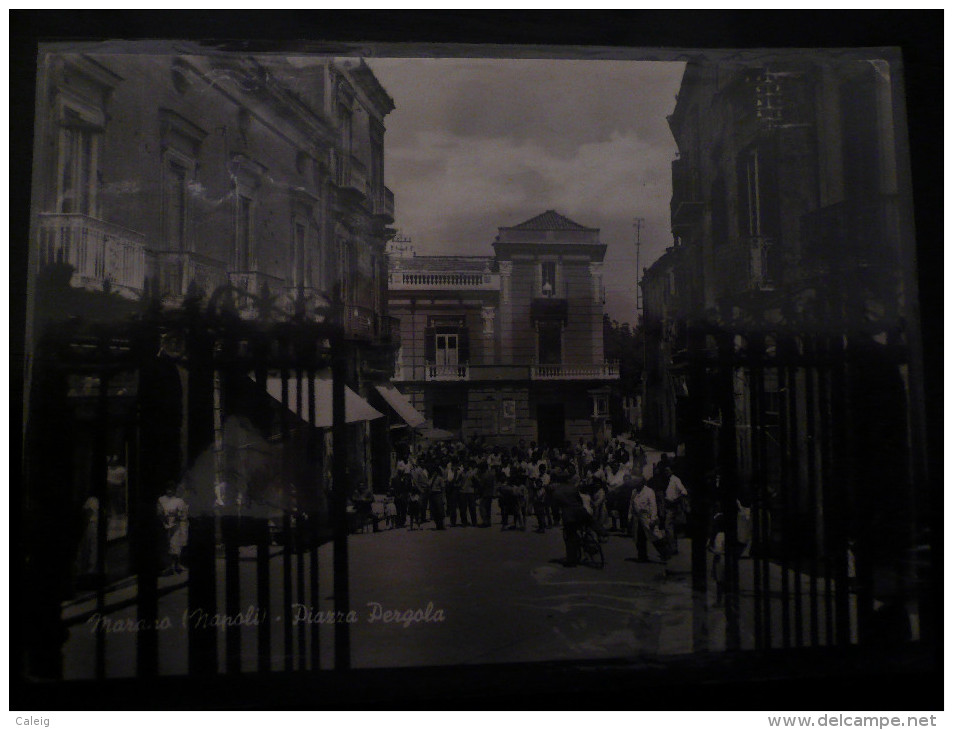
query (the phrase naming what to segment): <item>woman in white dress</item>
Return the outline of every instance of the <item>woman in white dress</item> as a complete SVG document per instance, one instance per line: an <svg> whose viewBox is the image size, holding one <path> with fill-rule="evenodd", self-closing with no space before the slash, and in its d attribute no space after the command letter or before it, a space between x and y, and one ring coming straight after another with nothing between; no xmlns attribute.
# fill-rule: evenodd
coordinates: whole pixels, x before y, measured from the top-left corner
<svg viewBox="0 0 953 730"><path fill-rule="evenodd" d="M184 569L181 565L181 554L188 541L188 508L186 502L176 495L176 483L170 482L167 486L166 493L159 498L157 511L167 537L167 550L172 562L170 572L181 573Z"/></svg>

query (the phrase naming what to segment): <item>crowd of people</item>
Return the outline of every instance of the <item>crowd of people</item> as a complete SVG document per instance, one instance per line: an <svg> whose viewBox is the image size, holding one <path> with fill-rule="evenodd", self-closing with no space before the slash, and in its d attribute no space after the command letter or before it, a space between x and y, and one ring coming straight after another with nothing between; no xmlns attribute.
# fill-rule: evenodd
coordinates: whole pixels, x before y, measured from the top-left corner
<svg viewBox="0 0 953 730"><path fill-rule="evenodd" d="M652 476L646 477L646 453L636 441L614 437L599 446L584 440L549 449L523 440L510 448L488 445L477 436L468 441L440 442L417 448L406 447L399 451L388 495L389 527L415 529L432 520L437 531L456 526L490 528L493 523L493 505L497 505L500 529L524 531L531 528L540 533L556 528L562 528L567 547L566 565L576 564L579 558L578 527L590 526L603 542L612 530L630 534L635 540L639 560L647 562L650 543L664 562L677 552L676 530L685 521L689 508L688 491L674 471L666 453L654 467Z"/></svg>

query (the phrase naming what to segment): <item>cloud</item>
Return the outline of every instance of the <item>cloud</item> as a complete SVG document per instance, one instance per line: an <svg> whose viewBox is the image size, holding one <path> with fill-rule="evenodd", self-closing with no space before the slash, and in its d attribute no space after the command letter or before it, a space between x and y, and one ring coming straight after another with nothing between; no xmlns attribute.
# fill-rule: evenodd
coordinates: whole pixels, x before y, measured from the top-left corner
<svg viewBox="0 0 953 730"><path fill-rule="evenodd" d="M412 237L419 254L458 253L489 254L498 227L516 224L551 208L584 225L600 228L602 241L608 245L605 282L610 316L634 322L636 274L633 217L643 217L641 266L647 265L671 243L668 214L671 185L670 165L676 151L665 117L673 109L683 64L603 61L541 61L482 59L373 59L369 62L398 107L385 121L386 182L395 193L398 228Z"/></svg>

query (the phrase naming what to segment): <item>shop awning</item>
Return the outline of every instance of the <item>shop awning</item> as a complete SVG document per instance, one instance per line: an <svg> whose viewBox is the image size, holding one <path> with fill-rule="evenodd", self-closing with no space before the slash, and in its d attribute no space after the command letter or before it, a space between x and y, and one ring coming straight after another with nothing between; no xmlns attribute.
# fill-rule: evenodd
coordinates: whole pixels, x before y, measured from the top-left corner
<svg viewBox="0 0 953 730"><path fill-rule="evenodd" d="M374 386L388 404L411 428L417 427L425 422L424 416L417 411L406 396L398 391L392 384L383 384Z"/></svg>
<svg viewBox="0 0 953 730"><path fill-rule="evenodd" d="M313 425L319 428L332 428L332 380L329 374L319 374L314 380L315 414L315 421ZM383 416L355 392L345 386L345 419L347 423L353 423L377 419ZM288 408L306 422L310 422L309 417L309 390L307 378L301 380L301 413L298 412L298 381L294 378L288 378ZM266 386L268 394L278 402L282 402L282 382L280 377L269 376Z"/></svg>

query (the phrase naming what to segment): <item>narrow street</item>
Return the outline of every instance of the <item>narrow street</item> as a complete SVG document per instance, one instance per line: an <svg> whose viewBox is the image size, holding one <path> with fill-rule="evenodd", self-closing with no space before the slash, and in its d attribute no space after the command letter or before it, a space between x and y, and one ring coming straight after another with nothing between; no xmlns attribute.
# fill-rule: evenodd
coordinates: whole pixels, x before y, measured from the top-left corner
<svg viewBox="0 0 953 730"><path fill-rule="evenodd" d="M495 504L492 528L450 527L438 532L431 521L418 530L402 528L355 534L349 538L352 667L372 668L626 658L680 654L692 652L691 540L679 539L679 553L663 567L650 547L650 563L637 563L634 540L614 532L603 546L607 564L602 570L584 565L568 568L563 565L565 553L561 527L537 534L532 516L525 531L502 528ZM252 624L240 627L242 672L258 671L258 629L255 619L270 623L272 670L287 669L286 656L292 654L294 669L310 669L312 626L317 626L322 670L334 667L334 625L325 619L334 612L332 544L319 548L319 597L316 602L308 593L310 555L300 556L304 569L299 582L297 555L291 555L291 644L285 647L284 556L278 547L271 548L270 605L264 611L257 603L255 547L242 548L239 576L241 616ZM159 617L169 619L159 636L159 674L186 674L188 669L187 574L160 578ZM91 678L94 674L95 632L92 622L73 624L65 650L65 679ZM106 633L106 675L135 676L135 630ZM754 649L753 562L739 562L741 649ZM714 606L714 585L709 586L708 638L710 651L725 650L725 616L723 607ZM781 567L770 565L773 644L781 639ZM135 621L135 606L107 613L111 627ZM225 617L224 558L218 558L218 615ZM110 592L106 605L135 598L134 584ZM807 611L810 577L801 575L804 632L808 634ZM93 609L89 600L64 609L64 619ZM224 625L219 632L219 671L226 666ZM646 475L661 455L650 450ZM851 625L856 626L855 601L851 598ZM826 610L822 603L818 619L826 624ZM798 578L790 571L791 586Z"/></svg>
<svg viewBox="0 0 953 730"><path fill-rule="evenodd" d="M634 542L622 535L612 535L604 546L607 566L600 570L584 565L572 568L563 567L564 547L560 527L543 533L502 530L498 524L491 528L401 529L353 535L349 542L351 573L351 606L358 618L351 626L352 664L356 668L632 657L642 654L690 652L691 648L691 609L688 540L665 572L660 562L636 563ZM159 617L168 616L170 627L160 631L160 673L177 674L187 670L187 640L182 618L188 604L185 583L160 599ZM92 623L73 625L65 650L67 678L92 677L95 640ZM110 632L107 636L107 676L132 676L135 664L135 632ZM273 669L284 668L281 598L282 555L272 557L272 607L265 619L272 622ZM333 611L331 545L320 549L320 612ZM243 613L256 603L255 561L243 559L240 574ZM242 627L242 670L255 672L257 657L257 626ZM443 621L384 622L382 612L425 609L432 604L431 620L442 612ZM321 625L322 668L331 668L333 659L333 625ZM112 621L136 620L132 606L108 615ZM293 646L298 647L297 630L309 628L303 620L296 625ZM292 556L292 586L297 584L296 557ZM220 666L224 666L224 630L222 634ZM219 611L224 612L224 590L220 590ZM311 603L295 596L295 603Z"/></svg>

